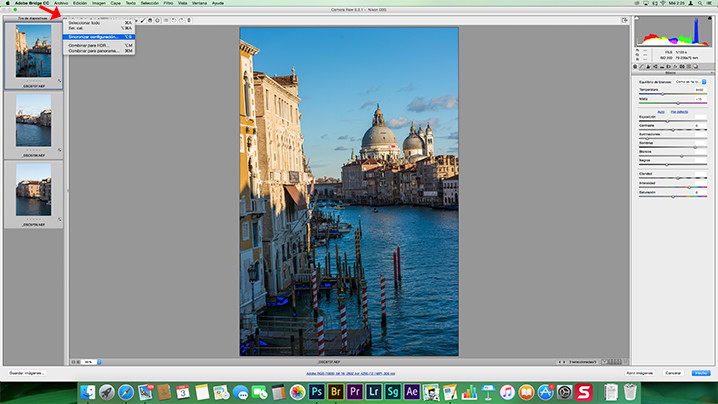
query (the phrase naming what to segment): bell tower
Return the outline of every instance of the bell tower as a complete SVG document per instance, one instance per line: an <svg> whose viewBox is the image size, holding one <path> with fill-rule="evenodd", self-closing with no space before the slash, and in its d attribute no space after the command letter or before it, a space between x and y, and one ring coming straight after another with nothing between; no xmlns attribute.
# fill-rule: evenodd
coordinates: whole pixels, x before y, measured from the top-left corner
<svg viewBox="0 0 718 404"><path fill-rule="evenodd" d="M434 152L433 135L432 130L428 122L427 125L425 136L425 155L428 156L434 156Z"/></svg>

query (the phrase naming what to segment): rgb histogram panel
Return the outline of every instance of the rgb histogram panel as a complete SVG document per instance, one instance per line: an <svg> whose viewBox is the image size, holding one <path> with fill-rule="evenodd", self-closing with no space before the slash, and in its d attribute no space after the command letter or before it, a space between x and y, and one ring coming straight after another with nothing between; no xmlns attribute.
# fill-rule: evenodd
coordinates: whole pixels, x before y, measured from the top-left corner
<svg viewBox="0 0 718 404"><path fill-rule="evenodd" d="M635 36L636 46L694 46L707 47L712 46L712 37L713 21L711 17L655 16L650 17L637 17L635 21Z"/></svg>

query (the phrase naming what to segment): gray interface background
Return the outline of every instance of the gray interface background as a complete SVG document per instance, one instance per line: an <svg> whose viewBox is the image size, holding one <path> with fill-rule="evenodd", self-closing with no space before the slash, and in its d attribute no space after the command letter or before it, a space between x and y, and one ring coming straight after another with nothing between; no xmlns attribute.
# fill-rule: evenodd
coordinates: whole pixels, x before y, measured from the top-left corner
<svg viewBox="0 0 718 404"><path fill-rule="evenodd" d="M461 190L460 266L460 356L488 358L629 358L629 250L630 180L629 30L627 26L538 26L464 27L459 33Z"/></svg>
<svg viewBox="0 0 718 404"><path fill-rule="evenodd" d="M63 365L64 352L63 273L63 229L4 229L3 304L3 365L10 366Z"/></svg>
<svg viewBox="0 0 718 404"><path fill-rule="evenodd" d="M488 26L460 28L461 225L460 230L460 358L511 360L514 364L537 358L629 358L629 29L623 26ZM237 359L239 332L239 218L239 73L238 27L137 27L137 55L130 57L79 56L70 58L70 134L68 165L72 187L69 195L70 295L70 358L114 358L150 364L153 359ZM25 256L10 253L6 244L5 289L29 287L15 278ZM18 338L8 338L8 312L20 317L27 308L5 305L5 350L29 348ZM242 358L243 363L287 364L263 358ZM58 304L62 298L50 293L42 306ZM21 239L6 229L6 243ZM315 363L315 359L293 360L291 364ZM60 270L49 265L40 271Z"/></svg>
<svg viewBox="0 0 718 404"><path fill-rule="evenodd" d="M237 357L239 349L239 73L239 28L226 26L176 27L138 27L136 56L79 56L70 58L70 133L69 173L71 182L69 236L70 252L70 356L74 358L210 358Z"/></svg>

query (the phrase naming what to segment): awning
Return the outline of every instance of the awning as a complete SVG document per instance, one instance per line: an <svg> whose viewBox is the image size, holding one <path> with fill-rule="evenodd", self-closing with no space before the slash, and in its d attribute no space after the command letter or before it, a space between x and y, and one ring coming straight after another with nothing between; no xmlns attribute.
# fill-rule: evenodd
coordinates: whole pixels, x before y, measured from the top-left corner
<svg viewBox="0 0 718 404"><path fill-rule="evenodd" d="M296 205L298 210L302 210L307 209L307 205L306 201L304 197L295 186L285 185L284 187L291 196Z"/></svg>

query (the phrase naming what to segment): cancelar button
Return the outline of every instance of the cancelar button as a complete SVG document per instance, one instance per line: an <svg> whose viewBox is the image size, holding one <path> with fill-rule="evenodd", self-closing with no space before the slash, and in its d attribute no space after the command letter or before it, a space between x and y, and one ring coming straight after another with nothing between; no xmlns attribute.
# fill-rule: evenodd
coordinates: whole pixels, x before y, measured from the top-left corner
<svg viewBox="0 0 718 404"><path fill-rule="evenodd" d="M692 376L711 376L711 370L692 370Z"/></svg>
<svg viewBox="0 0 718 404"><path fill-rule="evenodd" d="M664 376L672 376L677 377L685 375L683 370L664 370Z"/></svg>

